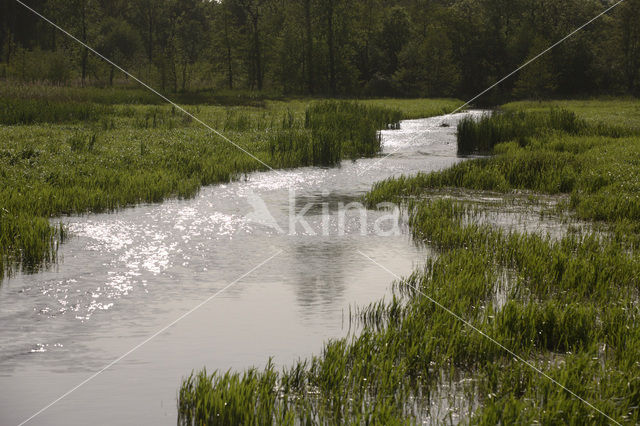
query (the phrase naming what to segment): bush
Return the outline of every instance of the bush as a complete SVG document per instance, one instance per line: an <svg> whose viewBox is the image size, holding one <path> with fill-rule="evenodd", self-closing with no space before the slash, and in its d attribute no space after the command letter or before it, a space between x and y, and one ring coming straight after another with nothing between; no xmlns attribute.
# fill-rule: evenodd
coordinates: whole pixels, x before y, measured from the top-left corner
<svg viewBox="0 0 640 426"><path fill-rule="evenodd" d="M44 51L39 49L29 50L20 48L16 50L15 59L4 71L5 77L10 77L14 79L26 82L46 82L54 84L64 84L69 82L72 77L72 64L70 61L70 56L64 50L60 49L56 51Z"/></svg>

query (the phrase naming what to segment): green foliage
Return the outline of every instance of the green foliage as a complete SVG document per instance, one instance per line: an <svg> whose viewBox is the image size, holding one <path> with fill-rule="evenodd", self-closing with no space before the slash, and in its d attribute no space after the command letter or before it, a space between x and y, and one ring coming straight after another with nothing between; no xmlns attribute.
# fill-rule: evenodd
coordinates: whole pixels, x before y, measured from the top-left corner
<svg viewBox="0 0 640 426"><path fill-rule="evenodd" d="M396 424L419 422L434 414L429 411L429 396L447 397L438 393L438 383L453 381L458 377L474 377L468 386L459 388L455 397L479 401L478 410L469 413L472 423L518 422L607 424L607 419L441 308L443 306L616 419L632 423L640 419L636 387L628 388L640 371L635 361L639 355L640 329L636 321L640 312L634 305L639 263L615 241L594 234L570 235L557 240L534 234L509 233L471 220L478 212L478 206L447 200L417 202L410 206L411 227L417 241L428 241L439 253L411 276L395 284L392 301L377 302L355 312L351 319L363 328L358 336L328 342L321 355L275 374L268 366L263 376L253 370L246 371L241 382L238 375L199 374L196 386L191 376L183 382L179 395L179 423L199 424L213 418L241 413L252 416L260 410L260 401L251 396L265 391L269 409L250 419L252 424L289 424L313 419L313 423L376 423L379 419ZM506 303L497 302L496 295L506 286ZM502 270L508 270L512 279L501 281ZM208 407L194 416L193 406Z"/></svg>
<svg viewBox="0 0 640 426"><path fill-rule="evenodd" d="M273 158L279 159L279 165L287 167L312 165L329 166L337 164L342 158L370 157L376 155L381 149L378 128L397 128L402 115L400 111L379 107L347 102L324 101L312 105L306 110L304 123L297 123L291 112L287 112L283 119L283 131L271 134L269 138L269 149Z"/></svg>
<svg viewBox="0 0 640 426"><path fill-rule="evenodd" d="M20 48L14 52L14 59L13 63L7 65L6 73L3 77L14 81L31 82L44 82L57 85L62 84L68 84L71 80L73 73L73 65L69 57L69 52L64 49L60 49L55 51L42 50L38 48L31 50Z"/></svg>
<svg viewBox="0 0 640 426"><path fill-rule="evenodd" d="M523 111L515 112L497 113L482 116L478 121L471 117L466 117L459 123L457 135L458 153L462 155L477 153L491 153L496 145L502 142L517 141L522 145L527 144L527 138L551 131L559 131L571 134L579 134L586 133L588 127L586 122L578 118L576 114L566 110L552 109L545 113L527 113Z"/></svg>
<svg viewBox="0 0 640 426"><path fill-rule="evenodd" d="M276 403L278 397L274 390L277 376L270 362L264 371L249 370L242 375L229 373L223 375L216 372L209 376L204 370L196 375L192 375L185 380L179 392L179 410L182 414L178 421L178 425L223 425L238 424L251 425L272 424L268 419L284 424L294 424L292 419L285 409L281 411Z"/></svg>
<svg viewBox="0 0 640 426"><path fill-rule="evenodd" d="M407 204L414 239L432 246L438 253L410 277L395 284L392 301L378 302L356 311L352 319L363 328L357 337L328 342L322 355L283 371L275 380L279 398L275 406L293 413L300 424L311 417L316 423L368 423L384 417L384 422L406 423L429 418L429 396L437 393L438 385L462 377L474 377L472 382L450 396L478 402L477 410L469 413L472 424L607 424L609 419L553 382L550 377L617 421L632 424L640 421L640 389L639 380L640 332L637 294L640 265L636 258L640 234L638 210L630 204L636 200L640 151L637 137L575 136L570 131L611 132L612 127L587 125L570 114L538 117L556 130L532 138L523 146L513 142L496 145L496 158L467 161L442 172L388 180L376 186L367 198L370 203L421 194L425 189L449 186L507 191L516 188L548 192L572 191L570 207L580 216L605 220L605 232L570 232L561 238L503 230L479 221L483 208L468 201L408 199ZM209 396L196 397L202 404L225 391L226 387L212 385ZM526 360L527 366L484 336L491 338ZM289 424L270 414L258 423ZM475 328L462 324L451 311ZM180 398L194 398L193 391Z"/></svg>
<svg viewBox="0 0 640 426"><path fill-rule="evenodd" d="M346 0L285 2L273 0L174 1L134 0L119 3L92 0L38 0L30 5L70 32L164 93L227 89L292 94L347 96L474 96L605 9L602 0L571 1L556 10L545 0L480 1L456 0L426 4L420 0ZM639 0L628 0L482 97L479 101L489 104L512 97L535 99L551 96L573 96L589 94L640 94L640 34L634 27L640 20ZM0 52L0 77L22 82L45 81L55 84L128 85L132 82L64 35L52 36L54 30L17 3L6 2L0 8Z"/></svg>
<svg viewBox="0 0 640 426"><path fill-rule="evenodd" d="M463 187L473 189L506 192L516 190L530 190L554 194L561 193L570 194L569 206L579 218L612 222L640 219L640 202L638 198L640 177L638 170L640 147L637 136L628 136L638 134L636 127L627 129L616 126L588 123L572 114L553 111L547 114L533 113L511 113L483 119L477 124L466 122L473 130L484 127L495 143L515 138L519 141L495 145L496 157L461 163L441 172L399 178L378 183L367 196L367 201L373 205L387 199L419 196L426 188Z"/></svg>
<svg viewBox="0 0 640 426"><path fill-rule="evenodd" d="M500 109L511 112L521 110L525 110L530 113L543 113L552 108L557 108L567 110L575 113L589 124L596 126L606 123L607 127L618 128L634 133L640 132L640 104L636 99L630 98L598 98L596 99L574 100L557 100L540 102L524 101L510 103L502 106Z"/></svg>
<svg viewBox="0 0 640 426"><path fill-rule="evenodd" d="M534 61L520 72L513 91L515 97L519 98L536 99L547 97L557 90L557 74L553 68L553 61L551 56L546 55ZM553 44L537 36L532 43L527 61L529 61L551 46Z"/></svg>
<svg viewBox="0 0 640 426"><path fill-rule="evenodd" d="M264 169L264 165L219 138L172 107L129 105L107 105L85 102L54 101L60 94L44 87L40 97L36 92L32 99L3 100L8 115L1 115L11 126L3 126L0 141L0 249L1 277L17 269L34 270L54 262L57 248L64 235L57 225L49 225L47 219L61 215L115 210L142 202L157 202L169 197L191 197L204 185L229 181L245 173ZM341 159L377 155L380 146L377 129L397 124L403 113L379 106L354 103L328 102L268 102L264 108L238 107L231 108L200 106L189 107L195 114L272 167L293 167L307 165L336 165ZM442 102L393 101L396 106L404 105L412 111L437 112ZM128 93L106 89L104 95L92 88L87 95L70 93L98 99L114 92L119 100Z"/></svg>
<svg viewBox="0 0 640 426"><path fill-rule="evenodd" d="M428 36L423 39L414 39L400 52L399 66L393 76L394 83L400 93L406 96L423 96L427 97L440 96L451 96L457 92L460 79L460 69L453 57L451 40L438 28L434 28L429 31Z"/></svg>
<svg viewBox="0 0 640 426"><path fill-rule="evenodd" d="M20 99L0 98L0 124L10 125L21 124L48 123L58 123L73 122L92 121L96 120L103 115L112 111L107 107L88 103L70 102L56 102Z"/></svg>

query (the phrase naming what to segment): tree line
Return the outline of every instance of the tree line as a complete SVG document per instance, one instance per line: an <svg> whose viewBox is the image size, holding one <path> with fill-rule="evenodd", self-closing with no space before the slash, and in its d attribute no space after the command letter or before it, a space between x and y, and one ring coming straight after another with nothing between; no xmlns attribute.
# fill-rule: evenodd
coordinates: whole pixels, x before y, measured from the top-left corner
<svg viewBox="0 0 640 426"><path fill-rule="evenodd" d="M164 90L178 91L237 89L287 94L354 96L469 97L481 91L614 3L610 0L25 0L29 5L123 67ZM602 94L640 94L640 0L628 0L490 93L495 98L510 96L534 98ZM46 81L53 84L113 85L122 81L124 76L13 0L0 0L0 78L28 81Z"/></svg>

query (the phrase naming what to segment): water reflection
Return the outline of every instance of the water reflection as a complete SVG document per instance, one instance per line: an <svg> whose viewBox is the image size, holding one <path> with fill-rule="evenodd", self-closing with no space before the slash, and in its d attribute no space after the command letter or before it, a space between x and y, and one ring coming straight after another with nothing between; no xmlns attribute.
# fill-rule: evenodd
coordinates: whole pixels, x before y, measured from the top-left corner
<svg viewBox="0 0 640 426"><path fill-rule="evenodd" d="M385 151L395 153L385 160L363 159L330 169L308 168L252 174L242 181L204 188L196 198L135 207L116 213L64 218L74 238L61 247L61 263L57 268L37 274L16 276L0 288L0 384L11 391L0 395L0 424L18 423L96 371L281 249L283 253L113 368L35 419L35 424L85 424L88 417L92 423L175 423L175 392L181 378L191 370L207 366L209 370L261 366L271 354L281 365L319 351L327 339L343 336L342 321L343 309L376 301L389 292L390 278L355 252L360 249L385 260L385 265L399 274L408 274L425 256L424 248L412 244L406 232L382 236L375 234L374 222L390 212L368 211L363 234L358 212L347 214L341 230L339 205L356 202L376 181L399 174L441 169L460 161L455 154L455 128L440 127L443 118L404 121L400 130L382 132ZM290 190L296 191L292 210L298 213L310 204L306 218L314 233L289 232ZM260 199L273 221L257 221L261 214L254 201ZM462 115L446 118L454 124Z"/></svg>

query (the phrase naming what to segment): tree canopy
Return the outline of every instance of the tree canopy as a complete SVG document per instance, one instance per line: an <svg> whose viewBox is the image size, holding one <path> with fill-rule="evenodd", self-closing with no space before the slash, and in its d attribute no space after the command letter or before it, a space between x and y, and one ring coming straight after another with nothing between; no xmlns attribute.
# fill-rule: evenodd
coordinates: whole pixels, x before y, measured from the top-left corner
<svg viewBox="0 0 640 426"><path fill-rule="evenodd" d="M478 93L614 3L609 0L177 0L28 0L28 4L119 64L162 89L175 91L237 89L264 91L283 94L351 96L469 97ZM605 94L640 94L640 0L628 0L490 93L489 100L511 96L527 98ZM115 70L12 0L0 0L0 79L45 80L55 84L68 83L111 85L121 77Z"/></svg>

